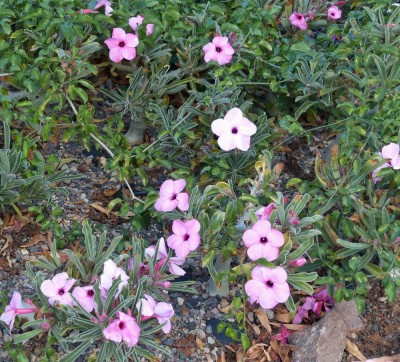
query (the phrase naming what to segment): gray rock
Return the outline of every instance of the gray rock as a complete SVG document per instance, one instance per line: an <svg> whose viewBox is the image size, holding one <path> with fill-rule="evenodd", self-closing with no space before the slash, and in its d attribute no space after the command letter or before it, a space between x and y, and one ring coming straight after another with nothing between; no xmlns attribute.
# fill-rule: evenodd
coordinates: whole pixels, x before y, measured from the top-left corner
<svg viewBox="0 0 400 362"><path fill-rule="evenodd" d="M350 301L343 301L334 305L333 310L339 314L344 322L348 333L359 331L363 329L364 324L359 315L357 306L354 299Z"/></svg>
<svg viewBox="0 0 400 362"><path fill-rule="evenodd" d="M306 329L295 333L290 338L290 343L296 346L292 360L296 362L339 362L341 361L346 342L346 324L338 313L334 311L330 311L323 319Z"/></svg>

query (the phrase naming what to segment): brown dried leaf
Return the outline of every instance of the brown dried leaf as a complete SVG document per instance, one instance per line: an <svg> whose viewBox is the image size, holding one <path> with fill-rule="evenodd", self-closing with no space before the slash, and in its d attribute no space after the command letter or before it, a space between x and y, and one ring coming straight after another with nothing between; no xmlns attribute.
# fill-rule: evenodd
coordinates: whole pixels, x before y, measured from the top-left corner
<svg viewBox="0 0 400 362"><path fill-rule="evenodd" d="M105 189L103 190L103 194L108 197L113 196L117 191L118 193L119 187L118 187L114 189Z"/></svg>
<svg viewBox="0 0 400 362"><path fill-rule="evenodd" d="M272 333L272 329L268 318L266 314L263 310L259 309L254 310L254 311L263 327L270 333Z"/></svg>
<svg viewBox="0 0 400 362"><path fill-rule="evenodd" d="M38 234L31 238L31 240L29 242L23 245L20 245L21 248L25 248L30 247L37 244L37 243L41 242L45 242L47 241L47 237L41 234Z"/></svg>
<svg viewBox="0 0 400 362"><path fill-rule="evenodd" d="M350 339L346 338L346 349L350 354L354 356L360 360L365 360L367 359L361 352L358 348L355 343L353 343Z"/></svg>
<svg viewBox="0 0 400 362"><path fill-rule="evenodd" d="M213 361L209 353L206 354L207 362L213 362Z"/></svg>
<svg viewBox="0 0 400 362"><path fill-rule="evenodd" d="M307 327L307 325L288 324L287 324L283 324L285 327L290 330L297 330L295 331L301 330ZM269 323L273 326L280 327L282 324L280 323L271 322Z"/></svg>
<svg viewBox="0 0 400 362"><path fill-rule="evenodd" d="M249 362L259 362L266 361L267 359L267 351L268 345L263 343L258 343L249 348L250 349L246 352L244 361Z"/></svg>
<svg viewBox="0 0 400 362"><path fill-rule="evenodd" d="M398 355L388 356L377 358L372 359L369 361L378 362L400 362L400 354L396 354Z"/></svg>
<svg viewBox="0 0 400 362"><path fill-rule="evenodd" d="M199 347L202 351L204 347L203 343L200 338L196 336L196 343L198 347Z"/></svg>
<svg viewBox="0 0 400 362"><path fill-rule="evenodd" d="M93 203L88 205L95 209L103 213L108 216L109 216L110 211L102 206L96 203Z"/></svg>
<svg viewBox="0 0 400 362"><path fill-rule="evenodd" d="M275 316L275 320L276 319L281 322L286 323L290 323L292 319L291 313L284 313L278 314L278 312Z"/></svg>
<svg viewBox="0 0 400 362"><path fill-rule="evenodd" d="M220 359L219 357L219 362L226 362L226 359L224 350L222 348Z"/></svg>
<svg viewBox="0 0 400 362"><path fill-rule="evenodd" d="M258 337L261 333L261 331L259 327L255 324L251 323L249 319L246 316L246 320L248 323L252 328L257 335Z"/></svg>

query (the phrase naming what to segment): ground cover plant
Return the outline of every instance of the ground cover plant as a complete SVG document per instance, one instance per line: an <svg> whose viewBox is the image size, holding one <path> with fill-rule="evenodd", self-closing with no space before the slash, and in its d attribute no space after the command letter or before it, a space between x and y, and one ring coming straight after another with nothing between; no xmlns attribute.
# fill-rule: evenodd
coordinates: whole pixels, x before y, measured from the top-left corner
<svg viewBox="0 0 400 362"><path fill-rule="evenodd" d="M74 361L83 354L89 360L155 360L157 353L173 359L170 351L156 337L174 330L174 310L168 299L171 292L195 293L192 281L175 280L184 275L190 258L198 259L208 276L209 295L234 296L229 314L236 322L221 322L217 329L242 345L244 352L253 347L245 311L255 305L268 310L284 305L293 324L305 323L328 313L334 303L354 299L362 314L372 279L382 283L387 300L395 303L400 285L400 122L398 118L400 77L400 7L387 0L346 2L296 0L195 1L180 0L106 1L33 1L5 0L0 5L0 91L2 134L0 157L0 208L3 216L13 211L22 223L32 220L51 236L49 252L24 266L36 290L27 300L16 289L4 296L0 319L11 332L17 323L19 333L12 335L15 346L42 335L59 348L60 361ZM66 216L54 196L66 182L80 177L79 172L66 175L63 160L41 152L48 143L58 148L69 142L81 143L89 152L102 152L102 167L117 177L126 192L115 196L99 210L130 222L129 235L108 239L105 226L83 221L65 229L60 226ZM301 171L302 162L287 162L301 139L316 150L311 175ZM161 226L163 237L152 240L138 237L154 223ZM276 338L283 344L290 333L283 327ZM55 359L51 346L43 361ZM317 144L322 134L330 140L326 145ZM107 105L107 117L101 118L99 111Z"/></svg>

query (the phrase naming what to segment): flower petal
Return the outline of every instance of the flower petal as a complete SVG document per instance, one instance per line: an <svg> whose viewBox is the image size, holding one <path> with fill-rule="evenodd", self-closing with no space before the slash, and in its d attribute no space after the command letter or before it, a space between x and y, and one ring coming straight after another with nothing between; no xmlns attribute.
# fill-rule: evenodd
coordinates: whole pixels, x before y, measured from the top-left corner
<svg viewBox="0 0 400 362"><path fill-rule="evenodd" d="M125 31L121 28L114 28L112 34L112 38L117 39L119 41L124 41L126 37L126 35Z"/></svg>
<svg viewBox="0 0 400 362"><path fill-rule="evenodd" d="M236 145L234 141L234 135L230 132L225 132L225 133L221 135L218 139L218 144L222 150L226 151L230 151L236 148Z"/></svg>
<svg viewBox="0 0 400 362"><path fill-rule="evenodd" d="M267 237L267 239L271 231L271 223L267 220L258 220L254 225L252 229L258 234L259 238L263 237Z"/></svg>
<svg viewBox="0 0 400 362"><path fill-rule="evenodd" d="M122 51L120 47L118 47L110 49L109 56L112 61L116 63L118 63L122 61L123 59Z"/></svg>
<svg viewBox="0 0 400 362"><path fill-rule="evenodd" d="M271 229L267 236L268 240L268 243L275 247L279 247L283 245L284 243L284 235L279 230L272 228Z"/></svg>
<svg viewBox="0 0 400 362"><path fill-rule="evenodd" d="M230 132L231 127L229 123L224 119L217 119L212 122L211 127L212 132L218 136L222 136L225 132Z"/></svg>

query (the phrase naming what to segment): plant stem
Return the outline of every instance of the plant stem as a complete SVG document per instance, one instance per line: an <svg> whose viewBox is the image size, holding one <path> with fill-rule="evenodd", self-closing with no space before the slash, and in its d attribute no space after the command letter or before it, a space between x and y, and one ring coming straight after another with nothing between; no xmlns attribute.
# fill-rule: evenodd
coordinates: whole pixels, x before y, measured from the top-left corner
<svg viewBox="0 0 400 362"><path fill-rule="evenodd" d="M109 149L107 145L102 142L99 138L92 133L90 133L90 137L95 140L98 144L100 144L105 151L112 157L114 157L114 153ZM126 177L124 177L124 181L131 195L131 198L144 204L144 201L138 198L134 193ZM67 94L65 96L73 111L75 115L76 117L78 113L72 101Z"/></svg>

